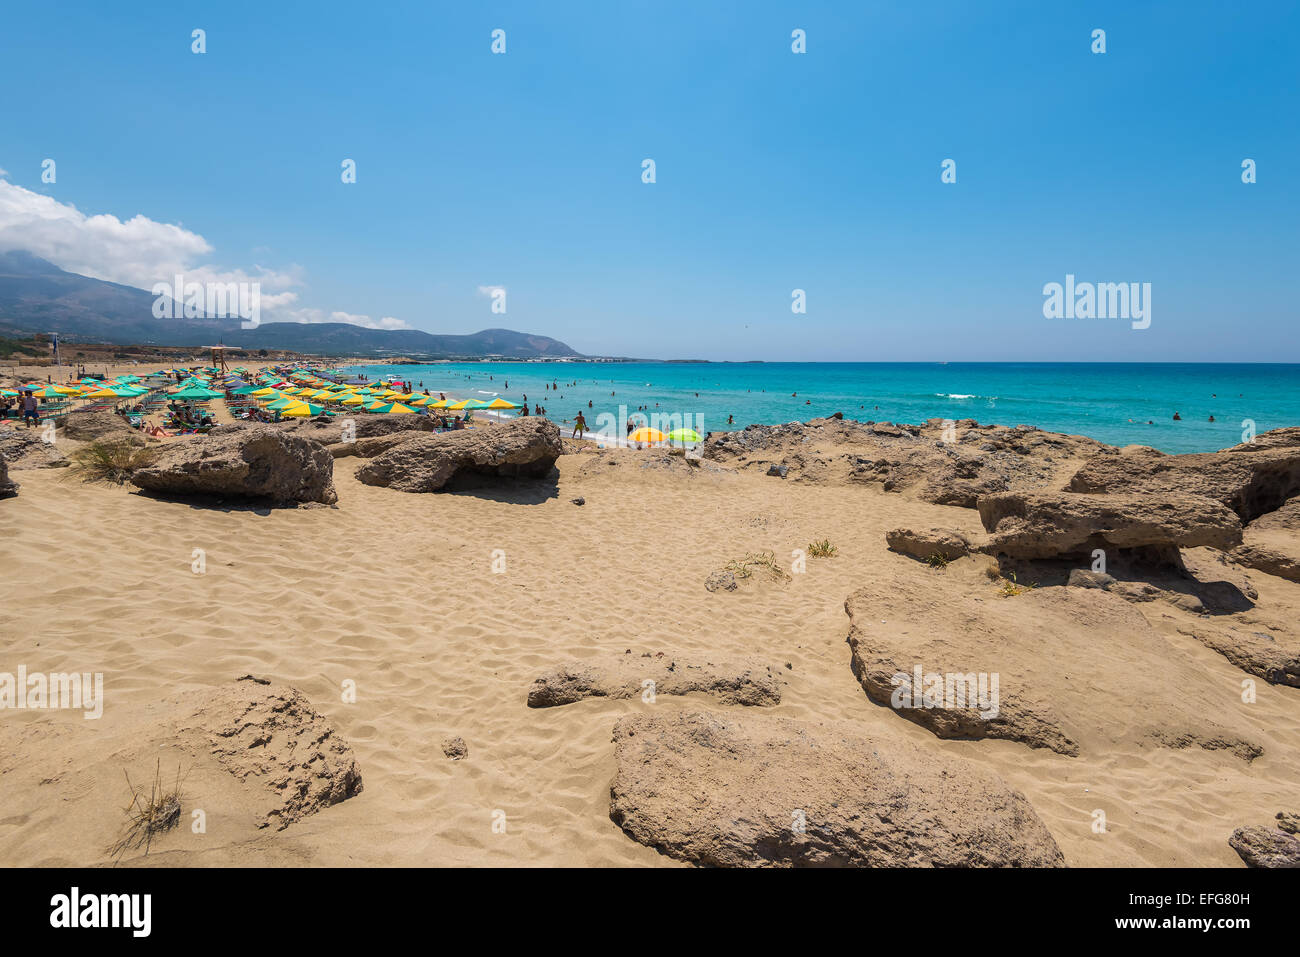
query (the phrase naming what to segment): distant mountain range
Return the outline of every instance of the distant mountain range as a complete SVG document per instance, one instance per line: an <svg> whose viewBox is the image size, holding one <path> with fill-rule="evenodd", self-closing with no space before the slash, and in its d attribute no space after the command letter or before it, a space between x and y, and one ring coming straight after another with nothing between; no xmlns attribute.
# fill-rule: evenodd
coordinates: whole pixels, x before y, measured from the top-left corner
<svg viewBox="0 0 1300 957"><path fill-rule="evenodd" d="M432 358L463 357L555 358L580 356L573 348L553 338L501 329L490 329L467 335L438 335L415 330L377 330L344 323L264 323L254 330L243 330L238 318L158 319L153 315L155 296L149 291L70 273L26 251L0 252L0 333L12 336L54 332L74 340L126 345L199 346L221 342L244 349L268 349L327 355L397 355Z"/></svg>

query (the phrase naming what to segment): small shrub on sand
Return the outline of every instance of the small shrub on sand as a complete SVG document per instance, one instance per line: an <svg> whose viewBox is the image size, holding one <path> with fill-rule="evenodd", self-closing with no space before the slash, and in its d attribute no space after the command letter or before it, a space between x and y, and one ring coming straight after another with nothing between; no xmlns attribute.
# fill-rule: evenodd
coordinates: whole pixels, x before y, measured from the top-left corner
<svg viewBox="0 0 1300 957"><path fill-rule="evenodd" d="M178 824L181 813L181 777L179 764L174 782L170 789L163 784L159 761L156 767L154 780L148 792L131 784L129 776L124 769L127 785L131 793L131 803L124 809L128 819L124 834L111 848L114 858L119 859L125 852L143 847L146 856L154 836L170 829Z"/></svg>
<svg viewBox="0 0 1300 957"><path fill-rule="evenodd" d="M946 568L950 562L942 552L933 552L926 560L927 564L935 568Z"/></svg>
<svg viewBox="0 0 1300 957"><path fill-rule="evenodd" d="M732 560L725 566L726 570L732 572L737 579L750 578L756 569L766 569L775 576L789 581L790 576L776 561L774 552L769 551L758 553L750 553L740 559Z"/></svg>
<svg viewBox="0 0 1300 957"><path fill-rule="evenodd" d="M1011 572L1011 579L1003 579L999 592L1003 597L1013 597L1019 595L1036 587L1034 583L1027 586L1022 586L1018 584L1015 572Z"/></svg>
<svg viewBox="0 0 1300 957"><path fill-rule="evenodd" d="M109 482L122 485L137 471L151 463L156 451L150 448L137 446L125 441L95 441L72 453L72 471L86 482Z"/></svg>
<svg viewBox="0 0 1300 957"><path fill-rule="evenodd" d="M837 553L838 549L827 539L808 544L807 553L810 557L825 558L834 557Z"/></svg>

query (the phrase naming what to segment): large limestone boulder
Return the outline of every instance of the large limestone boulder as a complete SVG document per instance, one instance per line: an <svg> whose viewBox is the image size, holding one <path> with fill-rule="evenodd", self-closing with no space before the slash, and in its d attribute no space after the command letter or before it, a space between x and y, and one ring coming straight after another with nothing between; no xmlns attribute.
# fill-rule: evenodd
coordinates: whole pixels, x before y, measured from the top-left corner
<svg viewBox="0 0 1300 957"><path fill-rule="evenodd" d="M80 441L98 441L127 442L137 445L147 444L148 440L144 434L132 427L125 417L109 411L74 411L65 417L59 427L63 436Z"/></svg>
<svg viewBox="0 0 1300 957"><path fill-rule="evenodd" d="M1088 438L1045 432L1032 427L979 426L974 420L930 420L920 426L854 421L841 416L779 425L754 425L740 431L709 433L701 452L706 459L743 468L772 470L794 481L830 485L876 483L886 491L911 491L927 502L974 508L979 497L1001 492L1059 487L1077 468L1079 462L1105 446Z"/></svg>
<svg viewBox="0 0 1300 957"><path fill-rule="evenodd" d="M614 728L616 774L610 789L610 816L631 838L675 858L705 866L1020 867L1063 867L1063 857L1053 838L1024 796L990 773L949 755L870 738L844 724L799 722L790 719L704 712L700 713L646 713L622 718Z"/></svg>
<svg viewBox="0 0 1300 957"><path fill-rule="evenodd" d="M67 467L70 463L66 456L57 446L57 431L55 442L47 442L42 437L45 433L44 428L11 428L0 428L0 454L6 458L9 468L16 470L26 469Z"/></svg>
<svg viewBox="0 0 1300 957"><path fill-rule="evenodd" d="M656 696L701 693L727 704L759 706L773 706L781 701L781 682L772 668L754 661L690 660L675 656L622 654L603 656L589 660L566 662L539 676L529 690L527 704L535 708L563 705L592 697L615 699L644 698L648 692Z"/></svg>
<svg viewBox="0 0 1300 957"><path fill-rule="evenodd" d="M338 499L333 482L333 458L319 443L271 428L255 428L197 436L166 444L151 464L135 473L130 480L139 488L166 495L194 495L224 499L263 500L275 503L314 502L332 504Z"/></svg>
<svg viewBox="0 0 1300 957"><path fill-rule="evenodd" d="M326 447L335 458L353 456L370 459L415 437L428 433L424 431L396 431L388 433L356 438L352 441L342 441Z"/></svg>
<svg viewBox="0 0 1300 957"><path fill-rule="evenodd" d="M0 453L0 498L10 497L16 495L20 487L17 483L11 481L9 477L7 461L3 453Z"/></svg>
<svg viewBox="0 0 1300 957"><path fill-rule="evenodd" d="M943 576L919 576L911 583L873 581L846 599L853 672L872 701L944 738L1011 740L1071 757L1155 746L1225 750L1248 762L1263 752L1253 728L1239 715L1237 689L1187 662L1132 604L1103 590L1069 587L1034 588L1003 598L973 570L967 580L955 569Z"/></svg>
<svg viewBox="0 0 1300 957"><path fill-rule="evenodd" d="M1071 478L1068 487L1070 491L1106 494L1141 494L1164 497L1175 495L1197 495L1211 498L1233 509L1244 523L1277 509L1288 499L1300 493L1300 428L1276 430L1260 435L1253 442L1212 453L1168 455L1146 447L1130 447L1120 450L1105 449L1092 457Z"/></svg>
<svg viewBox="0 0 1300 957"><path fill-rule="evenodd" d="M418 414L375 414L360 412L304 418L289 418L277 423L262 423L242 421L224 424L211 430L208 435L217 435L255 428L271 428L330 446L344 442L349 438L363 439L395 433L428 432L435 431L438 423L430 417Z"/></svg>
<svg viewBox="0 0 1300 957"><path fill-rule="evenodd" d="M1233 557L1243 565L1291 581L1300 582L1300 497L1294 497L1277 510L1262 515L1249 523L1244 530L1242 543L1233 553Z"/></svg>
<svg viewBox="0 0 1300 957"><path fill-rule="evenodd" d="M415 436L382 453L357 470L356 477L364 483L411 492L439 491L460 472L520 478L540 478L549 474L562 450L558 427L544 418L517 418L507 423L462 431Z"/></svg>
<svg viewBox="0 0 1300 957"><path fill-rule="evenodd" d="M1229 839L1229 844L1250 868L1300 868L1300 837L1296 837L1300 829L1300 815L1279 812L1276 817L1278 822L1276 827L1249 826L1236 829Z"/></svg>
<svg viewBox="0 0 1300 957"><path fill-rule="evenodd" d="M1241 542L1241 522L1229 508L1209 498L1173 493L1157 495L1133 494L1100 495L1065 492L1024 492L982 497L977 504L981 520L990 537L986 551L1028 560L1090 555L1094 549L1113 550L1144 549L1173 556L1177 548L1207 546L1228 550Z"/></svg>
<svg viewBox="0 0 1300 957"><path fill-rule="evenodd" d="M974 547L966 535L954 529L932 527L927 529L897 528L886 533L886 542L889 550L925 561L951 561L969 554Z"/></svg>
<svg viewBox="0 0 1300 957"><path fill-rule="evenodd" d="M1300 639L1291 628L1277 627L1271 630L1264 630L1265 626L1240 622L1224 627L1219 626L1210 619L1188 626L1180 627L1179 631L1194 638L1220 654L1237 667L1270 683L1300 688Z"/></svg>

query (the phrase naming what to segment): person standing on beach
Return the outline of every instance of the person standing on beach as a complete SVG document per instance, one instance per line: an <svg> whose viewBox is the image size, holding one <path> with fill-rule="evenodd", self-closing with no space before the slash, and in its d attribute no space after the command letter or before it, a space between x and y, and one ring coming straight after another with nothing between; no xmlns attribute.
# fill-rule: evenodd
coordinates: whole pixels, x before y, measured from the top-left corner
<svg viewBox="0 0 1300 957"><path fill-rule="evenodd" d="M573 433L571 438L581 438L587 429L587 424L583 414L580 410L576 418Z"/></svg>
<svg viewBox="0 0 1300 957"><path fill-rule="evenodd" d="M23 419L28 429L38 422L39 415L37 409L37 403L36 399L31 391L26 391L23 400Z"/></svg>

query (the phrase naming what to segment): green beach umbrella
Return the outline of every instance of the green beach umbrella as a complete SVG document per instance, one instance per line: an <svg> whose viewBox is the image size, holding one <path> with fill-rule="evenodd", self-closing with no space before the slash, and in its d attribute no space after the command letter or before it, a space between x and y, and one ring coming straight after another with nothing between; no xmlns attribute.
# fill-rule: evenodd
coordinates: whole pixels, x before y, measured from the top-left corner
<svg viewBox="0 0 1300 957"><path fill-rule="evenodd" d="M170 393L170 397L174 399L187 400L202 400L222 397L224 393L212 390L199 385L193 385L184 387L176 392Z"/></svg>
<svg viewBox="0 0 1300 957"><path fill-rule="evenodd" d="M670 441L687 442L701 442L701 437L695 430L687 428L680 428L670 432L667 437Z"/></svg>

